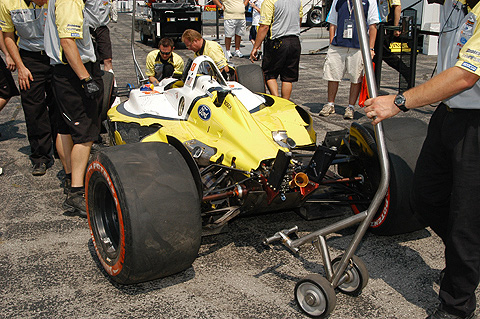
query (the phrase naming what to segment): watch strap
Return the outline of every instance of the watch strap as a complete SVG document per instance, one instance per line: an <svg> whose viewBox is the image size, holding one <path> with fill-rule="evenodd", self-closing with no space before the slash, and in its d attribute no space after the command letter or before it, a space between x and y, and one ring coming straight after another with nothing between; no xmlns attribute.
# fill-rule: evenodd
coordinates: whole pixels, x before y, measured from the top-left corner
<svg viewBox="0 0 480 319"><path fill-rule="evenodd" d="M400 93L399 95L398 93L394 100L394 103L401 111L406 112L409 110L405 105L406 99L403 95L403 94ZM398 101L399 100L401 101Z"/></svg>

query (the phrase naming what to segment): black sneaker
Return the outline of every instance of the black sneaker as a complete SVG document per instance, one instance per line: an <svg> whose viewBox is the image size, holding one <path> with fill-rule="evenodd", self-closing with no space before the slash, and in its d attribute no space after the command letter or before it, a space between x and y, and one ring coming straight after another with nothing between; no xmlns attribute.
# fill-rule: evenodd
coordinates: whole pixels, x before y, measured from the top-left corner
<svg viewBox="0 0 480 319"><path fill-rule="evenodd" d="M437 308L433 313L426 318L427 319L473 319L474 317L474 312L467 316L463 317L447 313L447 312L439 308Z"/></svg>
<svg viewBox="0 0 480 319"><path fill-rule="evenodd" d="M79 191L74 193L68 192L67 197L62 206L65 210L70 212L72 213L76 212L77 213L82 217L87 217L86 208L85 195L83 191Z"/></svg>
<svg viewBox="0 0 480 319"><path fill-rule="evenodd" d="M47 167L46 163L35 163L33 166L32 175L35 176L41 176L45 174L46 173Z"/></svg>
<svg viewBox="0 0 480 319"><path fill-rule="evenodd" d="M70 190L71 186L71 178L70 178L66 176L65 177L63 182L64 194L68 194Z"/></svg>

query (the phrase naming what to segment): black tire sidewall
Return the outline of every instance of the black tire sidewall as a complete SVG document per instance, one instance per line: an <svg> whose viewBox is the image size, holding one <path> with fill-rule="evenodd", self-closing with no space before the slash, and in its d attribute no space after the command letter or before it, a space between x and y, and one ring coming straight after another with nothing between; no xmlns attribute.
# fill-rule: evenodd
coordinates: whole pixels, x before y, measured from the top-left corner
<svg viewBox="0 0 480 319"><path fill-rule="evenodd" d="M116 265L116 275L109 271L109 263L105 260L106 254L96 246L97 255L108 274L117 282L127 284L148 281L174 274L191 266L197 256L201 241L201 231L200 202L198 190L188 164L179 152L169 144L156 142L120 145L108 148L98 153L87 169L87 197L89 204L94 202L95 194L91 194L90 184L96 182L95 178L104 178L113 197L118 199L117 213L122 219L121 227L123 248L120 252L121 256ZM92 237L98 241L98 233L92 220L92 207L88 206Z"/></svg>
<svg viewBox="0 0 480 319"><path fill-rule="evenodd" d="M88 221L95 250L100 262L107 273L118 281L124 281L126 272L123 267L127 252L131 250L130 248L125 249L126 243L124 235L130 233L130 227L129 223L128 212L122 203L125 203L125 196L115 169L108 158L104 157L101 153L97 153L96 157L87 168L85 182L86 188L95 191L96 183L103 182L107 185L111 195L118 201L116 206L120 229L120 237L118 253L115 259L108 261L110 259L100 243L100 236L96 223L94 214L91 209L94 205L95 198L91 192L86 192L87 209ZM127 227L124 226L126 221Z"/></svg>

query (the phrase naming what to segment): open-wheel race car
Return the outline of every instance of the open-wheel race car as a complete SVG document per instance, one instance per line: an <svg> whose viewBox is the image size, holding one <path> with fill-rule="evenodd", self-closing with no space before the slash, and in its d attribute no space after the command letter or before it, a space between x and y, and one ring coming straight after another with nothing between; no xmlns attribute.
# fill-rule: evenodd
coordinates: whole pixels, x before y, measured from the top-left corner
<svg viewBox="0 0 480 319"><path fill-rule="evenodd" d="M374 127L368 124L353 123L349 129L327 132L323 141L318 141L312 118L306 110L290 101L266 94L263 72L255 63L235 68L235 81L226 81L212 60L204 55L187 62L180 78L164 78L158 86L146 85L126 91L127 100L109 109L113 79L107 80L102 113L111 146L94 152L87 168L85 181L88 220L96 255L109 277L120 284L138 283L168 276L189 268L198 255L202 236L223 232L230 221L241 216L279 211L294 211L307 220L323 217L318 213L324 206L339 205L350 206L354 213L310 234L299 236L297 227L286 228L263 240L267 246L278 240L295 254L303 244L311 244L319 251L323 261L324 276L313 273L299 280L294 289L295 300L300 309L310 317L325 318L335 309L337 291L357 296L367 284L369 276L364 262L354 254L367 229L379 235L398 234L424 228L415 218L409 204L410 185L417 157L426 134L426 124L413 118L394 118L383 121ZM360 18L361 1L353 0L369 96L377 96L364 19ZM356 224L360 224L343 255L331 259L326 240L328 235ZM132 51L139 84L147 82L134 58L132 25Z"/></svg>
<svg viewBox="0 0 480 319"><path fill-rule="evenodd" d="M324 141L318 145L312 119L306 110L285 99L249 90L264 91L262 71L257 65L239 66L236 70L239 82L226 82L210 57L201 56L187 63L181 79L165 78L156 86L146 85L130 91L128 100L109 110L107 124L112 146L95 153L86 173L86 194L89 224L96 252L101 263L113 280L125 284L147 281L173 274L188 268L197 257L202 235L215 233L236 216L283 210L301 211L308 202L350 205L355 213L367 207L378 186L380 172L375 141L371 128L354 123L349 130L328 132ZM411 120L399 119L385 123L392 175L387 195L371 225L371 230L381 234L392 234L415 230L423 227L412 217L408 204L408 188L414 163L425 132L424 124Z"/></svg>

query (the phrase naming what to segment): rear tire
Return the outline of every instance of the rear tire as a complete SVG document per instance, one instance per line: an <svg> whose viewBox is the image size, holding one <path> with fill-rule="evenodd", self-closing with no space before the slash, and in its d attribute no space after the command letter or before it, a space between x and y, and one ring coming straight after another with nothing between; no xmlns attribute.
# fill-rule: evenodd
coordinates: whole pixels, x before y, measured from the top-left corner
<svg viewBox="0 0 480 319"><path fill-rule="evenodd" d="M249 64L247 65L243 65L236 67L236 71L238 82L254 93L266 93L264 77L263 71L260 66L253 64Z"/></svg>
<svg viewBox="0 0 480 319"><path fill-rule="evenodd" d="M382 121L385 134L385 141L388 151L391 176L389 185L385 199L370 225L370 230L374 233L380 235L393 235L415 231L425 227L415 217L410 205L410 191L416 162L425 138L427 125L418 119L406 118L394 118ZM380 166L374 134L373 127L369 124L364 127L357 123L353 123L350 130L350 147L359 160L351 163L339 165L339 173L343 176L348 176L352 177L360 175L364 176L365 182L355 188L361 193L372 199L378 187L380 180ZM356 214L366 209L368 205L352 204L352 209ZM339 154L347 151L345 147L341 147Z"/></svg>
<svg viewBox="0 0 480 319"><path fill-rule="evenodd" d="M86 175L86 194L88 219L95 251L104 269L113 280L122 284L138 283L164 277L181 271L191 266L197 256L201 240L200 198L191 171L181 154L171 144L151 142L122 145L108 148L94 154L94 158L88 167Z"/></svg>

